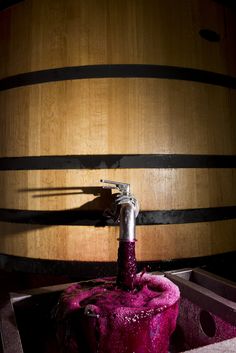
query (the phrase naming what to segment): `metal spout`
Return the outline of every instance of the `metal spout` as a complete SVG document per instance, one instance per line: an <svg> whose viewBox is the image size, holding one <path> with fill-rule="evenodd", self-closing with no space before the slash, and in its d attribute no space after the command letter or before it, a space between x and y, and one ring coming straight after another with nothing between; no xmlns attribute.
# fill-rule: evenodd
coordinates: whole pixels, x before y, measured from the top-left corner
<svg viewBox="0 0 236 353"><path fill-rule="evenodd" d="M119 241L128 241L132 242L136 240L136 231L135 227L136 223L135 216L135 210L133 205L127 203L121 205L120 214L120 232Z"/></svg>
<svg viewBox="0 0 236 353"><path fill-rule="evenodd" d="M138 202L135 198L130 192L130 185L126 183L119 182L107 180L102 179L101 182L111 184L103 187L103 188L116 189L120 191L116 196L114 203L111 210L108 210L108 212L115 221L119 220L120 226L120 230L119 241L127 241L132 242L136 240L136 234L135 230L136 222L136 218L139 212L139 206Z"/></svg>

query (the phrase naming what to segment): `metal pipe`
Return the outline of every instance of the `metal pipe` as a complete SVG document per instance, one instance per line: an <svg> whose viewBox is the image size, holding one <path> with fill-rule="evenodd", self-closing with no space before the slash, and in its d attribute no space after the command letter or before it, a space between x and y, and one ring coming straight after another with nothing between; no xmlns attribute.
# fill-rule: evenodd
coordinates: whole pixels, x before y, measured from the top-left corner
<svg viewBox="0 0 236 353"><path fill-rule="evenodd" d="M136 222L135 211L134 206L128 203L126 203L121 205L120 214L120 230L119 241L130 241L132 242L136 240L136 236L135 227Z"/></svg>
<svg viewBox="0 0 236 353"><path fill-rule="evenodd" d="M136 222L136 218L139 212L139 207L138 202L130 192L130 184L119 182L108 180L101 179L100 182L110 184L110 185L103 186L103 188L116 189L120 192L117 196L114 203L113 212L109 212L113 215L113 220L119 220L120 228L119 241L135 242L136 238L136 234L135 230Z"/></svg>

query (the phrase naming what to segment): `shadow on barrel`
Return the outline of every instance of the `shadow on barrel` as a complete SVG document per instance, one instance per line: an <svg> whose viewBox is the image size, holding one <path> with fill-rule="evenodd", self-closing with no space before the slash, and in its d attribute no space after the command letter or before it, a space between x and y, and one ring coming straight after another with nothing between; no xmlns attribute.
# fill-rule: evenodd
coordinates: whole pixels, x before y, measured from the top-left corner
<svg viewBox="0 0 236 353"><path fill-rule="evenodd" d="M11 235L19 233L28 232L47 227L58 225L92 226L99 227L101 226L112 225L112 221L107 219L104 215L104 210L108 208L110 205L114 196L109 189L103 189L100 187L55 187L51 188L39 188L19 189L18 192L24 192L33 193L32 197L46 197L71 195L71 191L76 194L90 194L97 196L91 201L85 203L77 208L62 210L35 210L3 209L0 215L0 221L5 223L5 235ZM40 191L40 195L36 193ZM56 194L55 191L59 191Z"/></svg>

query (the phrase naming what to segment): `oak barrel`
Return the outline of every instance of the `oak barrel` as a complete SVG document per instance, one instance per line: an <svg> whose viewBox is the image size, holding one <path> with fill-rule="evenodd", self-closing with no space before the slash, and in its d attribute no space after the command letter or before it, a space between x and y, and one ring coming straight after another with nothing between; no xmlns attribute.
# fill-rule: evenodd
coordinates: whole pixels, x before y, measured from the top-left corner
<svg viewBox="0 0 236 353"><path fill-rule="evenodd" d="M236 16L234 10L214 0L128 0L58 0L24 0L1 10L0 15L0 211L0 253L39 259L94 261L115 261L117 256L117 243L118 227L99 223L99 218L106 206L106 194L99 192L101 178L127 182L140 203L141 212L137 221L137 260L150 261L196 257L224 253L236 250L236 119Z"/></svg>

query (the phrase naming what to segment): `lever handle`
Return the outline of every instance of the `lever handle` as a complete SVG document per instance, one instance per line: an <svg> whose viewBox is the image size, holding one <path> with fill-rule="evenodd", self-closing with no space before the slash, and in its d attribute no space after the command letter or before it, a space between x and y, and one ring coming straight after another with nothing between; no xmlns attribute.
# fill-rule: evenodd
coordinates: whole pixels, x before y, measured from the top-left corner
<svg viewBox="0 0 236 353"><path fill-rule="evenodd" d="M126 183L119 182L115 181L101 179L100 182L108 184L112 184L110 185L106 185L102 187L105 189L116 189L120 191L121 193L126 195L130 194L130 184Z"/></svg>

